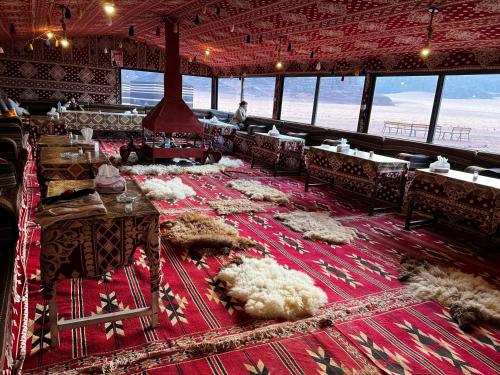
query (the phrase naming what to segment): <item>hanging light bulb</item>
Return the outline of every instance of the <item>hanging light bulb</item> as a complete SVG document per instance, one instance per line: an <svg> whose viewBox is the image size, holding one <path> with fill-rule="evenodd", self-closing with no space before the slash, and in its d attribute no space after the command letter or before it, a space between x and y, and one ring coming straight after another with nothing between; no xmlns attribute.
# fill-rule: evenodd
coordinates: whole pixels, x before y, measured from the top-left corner
<svg viewBox="0 0 500 375"><path fill-rule="evenodd" d="M277 61L275 65L275 69L279 71L280 70L282 70L284 65L283 64L281 61Z"/></svg>
<svg viewBox="0 0 500 375"><path fill-rule="evenodd" d="M133 37L135 34L135 30L133 25L130 25L129 28L128 33L129 37Z"/></svg>
<svg viewBox="0 0 500 375"><path fill-rule="evenodd" d="M63 48L67 48L69 46L69 42L67 38L65 37L63 37L60 42L60 43Z"/></svg>
<svg viewBox="0 0 500 375"><path fill-rule="evenodd" d="M51 39L55 36L54 35L51 31L47 31L46 34L47 39Z"/></svg>
<svg viewBox="0 0 500 375"><path fill-rule="evenodd" d="M60 45L60 44L59 40L56 39L55 46L57 49Z"/></svg>
<svg viewBox="0 0 500 375"><path fill-rule="evenodd" d="M195 25L200 25L201 21L201 19L199 15L196 15L195 19L194 20Z"/></svg>
<svg viewBox="0 0 500 375"><path fill-rule="evenodd" d="M420 54L423 58L427 57L430 54L431 50L429 46L424 47L420 52Z"/></svg>
<svg viewBox="0 0 500 375"><path fill-rule="evenodd" d="M11 23L9 29L10 34L13 35L16 33L15 27L14 24Z"/></svg>
<svg viewBox="0 0 500 375"><path fill-rule="evenodd" d="M248 45L251 41L251 37L250 34L247 34L245 40Z"/></svg>
<svg viewBox="0 0 500 375"><path fill-rule="evenodd" d="M113 2L106 2L103 4L103 8L104 10L107 15L113 15L115 12L115 7Z"/></svg>
<svg viewBox="0 0 500 375"><path fill-rule="evenodd" d="M221 7L217 6L216 9L216 15L218 15L218 17L221 13Z"/></svg>
<svg viewBox="0 0 500 375"><path fill-rule="evenodd" d="M160 26L157 26L156 29L156 36L160 36L161 35L161 31Z"/></svg>
<svg viewBox="0 0 500 375"><path fill-rule="evenodd" d="M193 59L190 55L188 58L188 62L191 63L193 62Z"/></svg>
<svg viewBox="0 0 500 375"><path fill-rule="evenodd" d="M49 39L46 39L44 43L46 47L49 47L50 49L51 44Z"/></svg>
<svg viewBox="0 0 500 375"><path fill-rule="evenodd" d="M80 20L83 16L83 11L79 6L77 9L77 16Z"/></svg>
<svg viewBox="0 0 500 375"><path fill-rule="evenodd" d="M173 31L176 35L177 34L179 30L179 26L177 22L173 24Z"/></svg>
<svg viewBox="0 0 500 375"><path fill-rule="evenodd" d="M313 59L314 57L314 51L311 51L310 54L310 58Z"/></svg>
<svg viewBox="0 0 500 375"><path fill-rule="evenodd" d="M33 51L34 49L34 47L32 42L31 40L28 44L28 49L29 51Z"/></svg>
<svg viewBox="0 0 500 375"><path fill-rule="evenodd" d="M69 19L73 18L72 17L72 15L71 11L69 7L65 7L64 12L64 18Z"/></svg>
<svg viewBox="0 0 500 375"><path fill-rule="evenodd" d="M287 47L287 52L291 52L292 48L292 46L291 42L290 42Z"/></svg>
<svg viewBox="0 0 500 375"><path fill-rule="evenodd" d="M204 53L206 55L204 56L209 56L211 53L209 49L207 48Z"/></svg>
<svg viewBox="0 0 500 375"><path fill-rule="evenodd" d="M193 58L193 62L196 63L197 61L197 59L196 54Z"/></svg>
<svg viewBox="0 0 500 375"><path fill-rule="evenodd" d="M107 54L108 52L108 50L105 46L104 50L104 54Z"/></svg>
<svg viewBox="0 0 500 375"><path fill-rule="evenodd" d="M321 63L319 60L318 63L316 65L315 69L318 71L320 71L322 67L321 68Z"/></svg>
<svg viewBox="0 0 500 375"><path fill-rule="evenodd" d="M440 11L436 8L434 7L430 7L428 11L429 11L430 15L429 23L427 29L427 40L426 45L421 49L420 54L422 58L426 58L431 52L431 46L433 31L433 24L434 16Z"/></svg>
<svg viewBox="0 0 500 375"><path fill-rule="evenodd" d="M123 48L123 44L121 40L118 45L118 48L121 49Z"/></svg>
<svg viewBox="0 0 500 375"><path fill-rule="evenodd" d="M206 5L202 7L202 14L206 14L207 12L207 6Z"/></svg>
<svg viewBox="0 0 500 375"><path fill-rule="evenodd" d="M106 21L107 26L112 26L112 17L110 16L107 17L107 23Z"/></svg>
<svg viewBox="0 0 500 375"><path fill-rule="evenodd" d="M0 46L0 54L4 54L5 52L3 48L3 47Z"/></svg>
<svg viewBox="0 0 500 375"><path fill-rule="evenodd" d="M235 30L235 26L233 23L230 30L230 31L232 34Z"/></svg>

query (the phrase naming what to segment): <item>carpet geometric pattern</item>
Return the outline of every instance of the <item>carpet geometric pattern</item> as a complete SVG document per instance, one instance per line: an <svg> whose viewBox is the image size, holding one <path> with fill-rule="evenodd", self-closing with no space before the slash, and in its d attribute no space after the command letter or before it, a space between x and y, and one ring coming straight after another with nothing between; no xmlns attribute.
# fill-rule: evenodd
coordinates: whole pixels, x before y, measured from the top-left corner
<svg viewBox="0 0 500 375"><path fill-rule="evenodd" d="M244 197L225 185L232 178L253 178L289 194L291 202L281 207L262 201L263 213L225 215L226 222L238 228L241 236L251 237L258 246L224 255L204 256L190 254L163 241L161 253L162 279L159 326L151 330L149 318L139 318L61 331L59 349L51 350L47 302L41 298L39 269L40 239L39 229L31 223L26 236L28 256L29 329L23 373L35 373L45 369L60 372L76 369L130 373L299 374L387 373L394 374L491 374L500 372L500 330L485 323L478 324L473 334L464 334L451 319L447 311L436 303L419 301L397 278L400 254L417 254L437 263L451 264L465 271L478 273L495 285L500 285L498 257L477 255L478 249L457 233L451 234L423 229L403 231L403 217L390 213L369 217L366 202L363 198L324 186L312 188L304 194L304 179L295 177L271 177L268 170L253 169L250 174L228 177L220 173L203 176L187 174L179 177L198 194L180 201L159 201L154 203L162 213L161 220L174 218L182 212L193 211L216 215L206 202ZM329 302L318 314L322 323L318 325L314 317L295 322L257 320L245 314L240 303L228 296L225 286L215 278L221 266L239 254L261 257L273 257L280 264L306 273L326 292ZM138 251L133 265L107 275L100 281L82 280L62 281L57 288L60 318L72 318L145 306L149 301L149 274L144 253ZM286 212L298 209L309 211L326 210L344 225L358 230L351 244L335 245L305 239L273 217L276 211ZM107 153L116 152L117 142L103 142L100 149ZM37 206L39 199L38 192L28 204L28 209ZM133 176L139 182L147 177ZM250 171L246 162L241 170Z"/></svg>

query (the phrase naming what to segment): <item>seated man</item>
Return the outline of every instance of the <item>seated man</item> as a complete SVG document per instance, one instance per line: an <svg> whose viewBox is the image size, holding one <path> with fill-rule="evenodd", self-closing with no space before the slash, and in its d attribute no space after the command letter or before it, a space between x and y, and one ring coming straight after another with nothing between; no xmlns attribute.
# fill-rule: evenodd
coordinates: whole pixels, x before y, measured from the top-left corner
<svg viewBox="0 0 500 375"><path fill-rule="evenodd" d="M7 106L15 111L17 116L20 117L24 115L29 115L29 112L24 108L20 106L20 102L16 99L13 99L9 97L8 99L7 97Z"/></svg>
<svg viewBox="0 0 500 375"><path fill-rule="evenodd" d="M231 120L230 123L237 126L239 130L243 130L246 128L247 124L246 119L247 121L247 112L248 104L246 101L242 101L239 105L239 107L236 111Z"/></svg>
<svg viewBox="0 0 500 375"><path fill-rule="evenodd" d="M83 111L84 110L81 105L78 104L74 96L72 96L67 103L64 104L64 107L69 110Z"/></svg>

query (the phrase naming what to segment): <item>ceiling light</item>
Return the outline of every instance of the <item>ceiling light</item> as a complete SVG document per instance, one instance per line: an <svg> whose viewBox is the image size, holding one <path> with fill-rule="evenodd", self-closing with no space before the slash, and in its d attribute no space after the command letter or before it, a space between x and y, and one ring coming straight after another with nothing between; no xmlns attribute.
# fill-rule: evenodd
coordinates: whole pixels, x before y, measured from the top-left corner
<svg viewBox="0 0 500 375"><path fill-rule="evenodd" d="M29 51L33 51L34 49L33 43L30 41L28 45L28 49Z"/></svg>
<svg viewBox="0 0 500 375"><path fill-rule="evenodd" d="M46 37L49 39L51 39L55 36L54 35L51 31L47 31L46 33Z"/></svg>
<svg viewBox="0 0 500 375"><path fill-rule="evenodd" d="M420 53L421 57L425 58L426 57L430 54L431 50L431 45L433 33L433 23L434 17L439 11L436 7L432 7L428 10L430 14L430 16L429 23L427 27L427 39L425 47L420 51Z"/></svg>
<svg viewBox="0 0 500 375"><path fill-rule="evenodd" d="M422 57L426 57L430 54L431 50L429 47L425 47L421 50L420 54Z"/></svg>
<svg viewBox="0 0 500 375"><path fill-rule="evenodd" d="M58 48L60 44L59 40L56 39L55 46L57 48Z"/></svg>
<svg viewBox="0 0 500 375"><path fill-rule="evenodd" d="M283 63L281 61L277 61L279 62L276 62L275 67L276 71L277 69L278 71L283 69Z"/></svg>
<svg viewBox="0 0 500 375"><path fill-rule="evenodd" d="M211 51L207 48L204 53L205 53L205 56L209 56L211 52L209 52Z"/></svg>
<svg viewBox="0 0 500 375"><path fill-rule="evenodd" d="M63 38L62 38L60 42L62 47L65 48L67 48L69 46L69 42L67 38L65 37Z"/></svg>
<svg viewBox="0 0 500 375"><path fill-rule="evenodd" d="M104 3L103 7L106 14L110 15L114 14L115 10L115 8L114 3L110 2L105 2L107 3Z"/></svg>

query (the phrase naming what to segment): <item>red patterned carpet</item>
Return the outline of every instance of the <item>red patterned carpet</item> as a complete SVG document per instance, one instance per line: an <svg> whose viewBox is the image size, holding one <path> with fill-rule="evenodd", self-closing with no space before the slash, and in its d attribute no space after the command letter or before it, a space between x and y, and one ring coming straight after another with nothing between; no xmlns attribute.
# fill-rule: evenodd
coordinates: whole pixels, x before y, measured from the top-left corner
<svg viewBox="0 0 500 375"><path fill-rule="evenodd" d="M39 230L31 221L33 210L27 212L27 230L23 237L28 254L27 276L29 299L29 324L23 373L33 373L45 371L61 372L79 369L88 372L112 371L119 373L284 374L369 374L381 372L396 374L500 374L500 330L486 324L478 325L473 334L463 334L445 310L436 303L418 301L397 279L400 254L419 253L434 262L454 265L468 272L475 272L500 286L498 259L486 259L476 255L477 250L457 234L450 235L422 229L409 232L402 230L403 218L393 214L382 214L368 218L365 200L324 186L303 193L303 179L286 177L271 178L266 170L252 170L252 177L289 194L292 202L280 208L264 203L264 213L228 215L225 220L239 229L241 235L253 238L259 245L246 251L247 255L273 257L281 264L306 273L327 293L330 302L319 313L324 328L318 328L313 318L291 323L255 320L244 313L240 304L227 296L225 286L214 278L221 266L236 255L191 257L184 251L163 242L161 258L163 272L160 325L153 331L147 318L135 319L61 332L61 347L51 351L47 306L40 293L39 256L40 251ZM144 255L138 252L133 266L108 275L101 281L77 280L61 282L57 289L60 317L73 318L109 311L144 306L149 303L149 275ZM327 210L345 225L356 228L358 234L352 244L339 246L307 240L272 217L275 212L293 210ZM225 185L232 178L249 177L243 174L230 177L220 174L205 176L183 175L181 180L195 189L197 195L181 201L157 203L163 219L191 210L215 215L206 202L210 200L240 198L241 194ZM38 189L30 189L34 194L27 194L31 209L39 202ZM108 152L112 152L117 143L109 142L102 146ZM35 176L27 176L34 185Z"/></svg>

